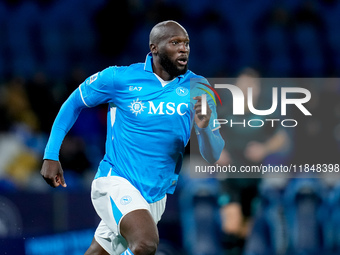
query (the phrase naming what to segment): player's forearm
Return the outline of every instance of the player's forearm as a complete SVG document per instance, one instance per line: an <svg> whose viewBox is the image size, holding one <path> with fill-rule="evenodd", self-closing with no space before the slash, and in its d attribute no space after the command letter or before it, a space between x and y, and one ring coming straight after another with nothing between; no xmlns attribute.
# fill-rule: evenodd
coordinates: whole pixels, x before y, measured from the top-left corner
<svg viewBox="0 0 340 255"><path fill-rule="evenodd" d="M67 133L73 125L78 117L82 109L86 107L83 103L81 99L79 89L76 89L64 103L61 108L56 118L52 127L51 133L45 150L44 159L49 159L59 161L59 151L63 140Z"/></svg>
<svg viewBox="0 0 340 255"><path fill-rule="evenodd" d="M225 143L219 132L219 130L211 131L209 127L201 129L199 128L196 129L199 131L198 140L200 151L202 156L206 161L210 163L214 163L219 159Z"/></svg>

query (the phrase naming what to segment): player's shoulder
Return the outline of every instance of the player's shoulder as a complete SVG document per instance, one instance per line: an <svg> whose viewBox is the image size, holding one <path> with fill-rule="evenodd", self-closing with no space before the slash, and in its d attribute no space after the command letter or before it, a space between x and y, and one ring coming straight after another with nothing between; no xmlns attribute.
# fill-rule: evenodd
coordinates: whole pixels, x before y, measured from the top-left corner
<svg viewBox="0 0 340 255"><path fill-rule="evenodd" d="M203 91L207 93L213 94L213 89L208 80L208 79L201 75L195 74L194 72L190 71L187 72L188 77L190 80L190 88L191 92L190 92L193 97L199 95L201 95Z"/></svg>
<svg viewBox="0 0 340 255"><path fill-rule="evenodd" d="M201 75L199 75L189 70L188 71L186 74L186 78L189 79L190 79L190 85L191 89L196 88L198 87L196 86L201 86L203 84L209 84L208 80L203 76Z"/></svg>
<svg viewBox="0 0 340 255"><path fill-rule="evenodd" d="M197 79L195 78L200 79L206 79L202 76L197 74L190 70L188 70L186 74L185 74L188 79L193 79L191 78Z"/></svg>
<svg viewBox="0 0 340 255"><path fill-rule="evenodd" d="M135 73L137 71L143 71L144 69L144 63L133 63L133 64L126 66L111 66L111 67L114 73L124 75L124 74L129 75L131 73Z"/></svg>

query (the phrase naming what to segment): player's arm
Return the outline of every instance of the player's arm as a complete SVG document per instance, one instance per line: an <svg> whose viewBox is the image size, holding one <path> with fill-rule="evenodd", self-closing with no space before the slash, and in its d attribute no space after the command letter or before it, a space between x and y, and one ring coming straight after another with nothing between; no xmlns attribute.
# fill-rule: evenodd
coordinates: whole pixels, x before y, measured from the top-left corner
<svg viewBox="0 0 340 255"><path fill-rule="evenodd" d="M113 90L113 75L116 69L109 67L102 71L93 75L85 80L70 96L63 104L54 122L48 142L45 150L44 161L41 171L41 175L43 176L47 183L53 187L57 187L60 185L66 187L63 175L63 171L59 159L59 153L61 145L66 135L77 119L82 109L89 107L93 107L100 104L109 103L112 97L111 94Z"/></svg>
<svg viewBox="0 0 340 255"><path fill-rule="evenodd" d="M63 140L67 133L73 125L77 119L82 109L86 107L81 98L80 92L78 87L70 96L64 103L61 108L54 122L49 139L47 145L45 149L44 160L40 173L48 184L53 187L61 186L66 187L66 184L63 175L63 171L61 165L59 161L59 151Z"/></svg>
<svg viewBox="0 0 340 255"><path fill-rule="evenodd" d="M195 123L195 127L197 135L200 152L204 159L210 163L215 163L219 159L223 149L225 143L219 132L219 128L215 129L211 128L210 121L212 115L212 111L207 103L207 114L201 114L202 102L201 97L197 96L192 99L197 100L196 104L194 106L195 114L194 119Z"/></svg>

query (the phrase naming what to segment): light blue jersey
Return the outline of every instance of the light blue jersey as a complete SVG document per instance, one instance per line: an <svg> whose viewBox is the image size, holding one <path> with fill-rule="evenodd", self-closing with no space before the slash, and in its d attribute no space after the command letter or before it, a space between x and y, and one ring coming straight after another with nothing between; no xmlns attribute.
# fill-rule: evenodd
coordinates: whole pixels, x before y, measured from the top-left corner
<svg viewBox="0 0 340 255"><path fill-rule="evenodd" d="M108 103L106 153L100 164L95 178L107 176L120 176L126 179L139 190L145 199L150 203L160 200L168 193L173 193L176 186L185 148L189 140L194 118L193 99L190 103L190 78L203 78L189 71L177 77L172 81L164 86L152 71L152 57L149 53L145 63L139 63L124 67L110 67L88 78L79 87L78 91L74 92L68 100L88 107L92 107L102 104ZM59 150L59 146L54 146L53 129L47 146L44 158L55 159L55 150ZM208 103L213 112L210 120L217 118L214 103L208 99ZM213 135L213 128L211 123L206 129ZM54 126L58 124L56 119ZM223 139L218 135L217 139ZM74 114L75 119L78 114ZM63 135L58 139L63 139Z"/></svg>

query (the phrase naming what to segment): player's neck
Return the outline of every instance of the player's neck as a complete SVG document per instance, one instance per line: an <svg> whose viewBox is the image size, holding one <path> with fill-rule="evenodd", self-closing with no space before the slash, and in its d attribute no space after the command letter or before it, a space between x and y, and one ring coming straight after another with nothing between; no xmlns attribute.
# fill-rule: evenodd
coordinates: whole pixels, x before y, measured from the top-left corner
<svg viewBox="0 0 340 255"><path fill-rule="evenodd" d="M160 64L161 63L159 63L155 61L152 65L153 69L153 72L156 74L165 81L169 81L174 79L176 77L174 76L169 74Z"/></svg>

